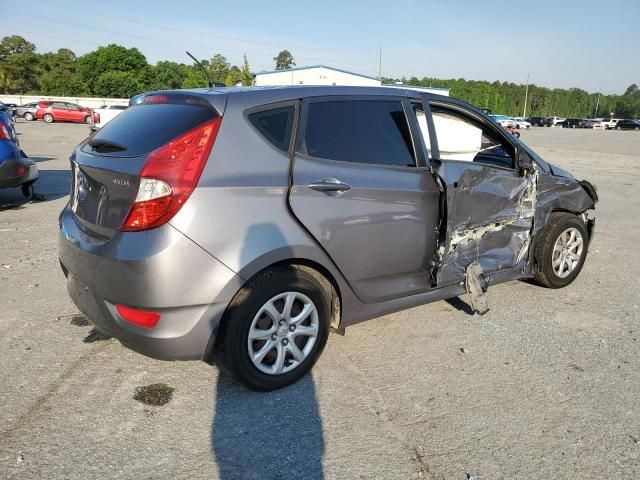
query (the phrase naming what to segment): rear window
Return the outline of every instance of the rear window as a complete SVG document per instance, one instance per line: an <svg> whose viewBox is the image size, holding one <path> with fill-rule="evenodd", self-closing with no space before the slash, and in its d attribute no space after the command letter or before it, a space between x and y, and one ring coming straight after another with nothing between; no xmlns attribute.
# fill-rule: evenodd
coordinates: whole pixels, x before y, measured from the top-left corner
<svg viewBox="0 0 640 480"><path fill-rule="evenodd" d="M290 145L291 135L294 113L294 106L286 106L288 107L275 108L250 114L248 117L251 122L264 137L277 148L284 151L288 151Z"/></svg>
<svg viewBox="0 0 640 480"><path fill-rule="evenodd" d="M304 150L308 155L327 159L368 164L400 166L415 166L411 139L405 114L400 101L355 100L357 101L338 101L316 102L309 104L304 137Z"/></svg>
<svg viewBox="0 0 640 480"><path fill-rule="evenodd" d="M127 109L110 121L92 137L92 143L102 141L116 144L125 148L116 152L107 152L99 154L108 156L127 157L144 155L154 150L203 123L218 116L212 108L186 104L150 104L133 106ZM97 153L86 143L82 150L91 153Z"/></svg>

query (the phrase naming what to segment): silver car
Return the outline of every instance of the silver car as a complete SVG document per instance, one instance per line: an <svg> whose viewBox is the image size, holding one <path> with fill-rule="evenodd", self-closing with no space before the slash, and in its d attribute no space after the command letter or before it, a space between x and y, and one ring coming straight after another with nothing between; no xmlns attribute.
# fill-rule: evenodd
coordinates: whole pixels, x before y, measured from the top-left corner
<svg viewBox="0 0 640 480"><path fill-rule="evenodd" d="M467 293L473 309L487 311L487 286L527 277L550 289L569 285L582 269L594 227L595 187L544 160L477 109L453 99L402 88L335 86L167 91L147 93L134 98L133 105L76 148L71 156L72 184L71 199L60 215L60 259L72 300L96 326L134 350L157 359L214 361L247 388L272 391L300 379L318 359L330 332L382 315Z"/></svg>

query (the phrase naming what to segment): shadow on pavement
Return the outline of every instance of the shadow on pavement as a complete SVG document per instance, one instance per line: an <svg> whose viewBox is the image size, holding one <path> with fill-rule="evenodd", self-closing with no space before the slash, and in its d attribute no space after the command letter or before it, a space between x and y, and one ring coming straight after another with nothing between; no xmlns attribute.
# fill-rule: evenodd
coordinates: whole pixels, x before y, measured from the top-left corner
<svg viewBox="0 0 640 480"><path fill-rule="evenodd" d="M69 170L47 170L39 169L39 178L34 185L34 196L27 198L23 195L20 188L14 188L0 189L0 210L13 209L21 208L26 204L32 202L44 202L58 199L68 195L70 190L71 174ZM49 158L47 157L38 157L41 158Z"/></svg>
<svg viewBox="0 0 640 480"><path fill-rule="evenodd" d="M220 480L260 480L293 479L318 480L324 478L322 463L324 443L321 419L317 403L312 375L308 374L294 385L273 392L263 393L250 392L235 384L224 373L218 378L216 401L211 437L213 454L218 467Z"/></svg>

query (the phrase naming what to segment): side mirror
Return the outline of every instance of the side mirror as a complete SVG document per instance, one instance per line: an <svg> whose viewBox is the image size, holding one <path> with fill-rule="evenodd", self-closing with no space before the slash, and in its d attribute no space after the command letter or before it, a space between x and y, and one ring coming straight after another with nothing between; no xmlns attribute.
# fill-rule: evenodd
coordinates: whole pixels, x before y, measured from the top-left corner
<svg viewBox="0 0 640 480"><path fill-rule="evenodd" d="M533 161L529 155L525 151L520 149L518 156L518 174L522 177L532 174L534 170L533 165Z"/></svg>

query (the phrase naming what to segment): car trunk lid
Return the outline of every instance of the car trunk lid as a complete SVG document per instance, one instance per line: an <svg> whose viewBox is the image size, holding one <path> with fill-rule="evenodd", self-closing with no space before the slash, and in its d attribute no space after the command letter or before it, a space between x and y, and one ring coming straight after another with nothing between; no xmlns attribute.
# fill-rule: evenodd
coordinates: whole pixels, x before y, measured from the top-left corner
<svg viewBox="0 0 640 480"><path fill-rule="evenodd" d="M79 225L85 232L95 236L109 238L121 229L136 201L143 171L150 158L158 151L171 145L179 138L183 138L185 134L217 119L219 115L213 106L200 96L177 93L149 94L134 98L138 103L124 111L91 137L77 147L71 157L72 185L70 205ZM181 161L180 157L176 156L176 162Z"/></svg>

